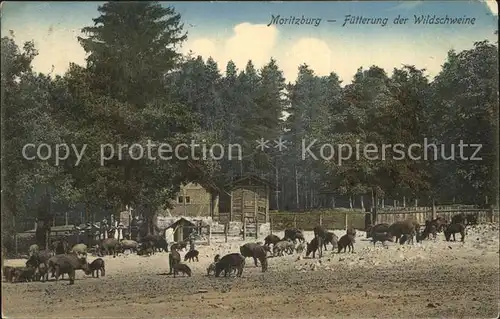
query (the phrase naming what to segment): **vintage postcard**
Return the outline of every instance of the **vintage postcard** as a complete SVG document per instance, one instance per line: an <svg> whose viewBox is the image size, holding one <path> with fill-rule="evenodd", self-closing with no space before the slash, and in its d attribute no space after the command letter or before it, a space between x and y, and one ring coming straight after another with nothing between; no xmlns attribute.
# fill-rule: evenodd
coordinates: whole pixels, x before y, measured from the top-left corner
<svg viewBox="0 0 500 319"><path fill-rule="evenodd" d="M496 1L339 1L311 2L289 1L203 1L17 2L1 2L2 61L1 116L2 318L28 317L241 318L498 317L499 140L498 9Z"/></svg>

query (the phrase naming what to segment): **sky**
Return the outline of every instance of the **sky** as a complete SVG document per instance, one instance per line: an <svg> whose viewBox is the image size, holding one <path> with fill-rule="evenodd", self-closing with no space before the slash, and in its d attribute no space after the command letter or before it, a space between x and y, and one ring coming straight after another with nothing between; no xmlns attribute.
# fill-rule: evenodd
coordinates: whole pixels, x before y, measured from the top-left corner
<svg viewBox="0 0 500 319"><path fill-rule="evenodd" d="M394 67L400 67L404 64L412 64L419 68L425 68L430 78L434 77L440 70L450 48L459 51L471 48L474 42L487 39L495 43L498 37L493 33L498 27L498 14L496 1L403 1L307 2L228 2L161 2L165 6L173 6L181 15L189 38L180 50L184 53L191 51L205 59L212 57L224 72L227 61L233 60L239 69L243 69L250 58L258 69L274 58L282 70L287 81L295 81L299 64L307 63L319 76L335 72L345 84L349 83L358 68L374 65L384 68L390 75ZM34 71L55 74L64 74L71 61L84 66L86 54L76 39L83 27L93 25L92 19L100 16L96 8L104 2L2 2L1 28L2 36L7 36L12 29L17 44L21 46L24 41L34 40L39 53L33 63ZM414 25L414 15L428 15L475 18L475 25ZM322 19L319 25L268 25L273 15L282 18L290 17ZM343 25L346 15L368 18L389 18L386 26L351 24ZM408 18L407 24L394 24L394 18Z"/></svg>

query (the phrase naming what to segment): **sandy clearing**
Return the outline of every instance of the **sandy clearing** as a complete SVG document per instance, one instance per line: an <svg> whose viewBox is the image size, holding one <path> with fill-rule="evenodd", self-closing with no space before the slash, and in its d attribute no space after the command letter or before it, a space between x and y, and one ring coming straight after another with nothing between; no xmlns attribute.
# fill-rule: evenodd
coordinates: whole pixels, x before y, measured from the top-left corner
<svg viewBox="0 0 500 319"><path fill-rule="evenodd" d="M299 259L297 254L269 259L269 271L262 274L249 258L242 278L215 278L206 276L206 268L212 261L214 255L240 251L241 240L225 243L221 240L212 240L212 246L198 246L200 262L189 263L194 275L190 278L173 278L160 274L168 272L168 253L158 253L150 257L127 254L113 258L106 255L106 276L98 279L78 271L76 285L70 286L65 282L2 284L3 312L8 317L120 317L124 315L137 318L153 317L184 318L254 318L259 316L268 318L373 317L494 317L498 314L499 286L499 250L498 227L489 225L470 229L465 243L444 241L442 234L437 240L404 246L392 244L386 249L379 242L376 247L366 240L364 232L358 232L354 254L326 252L322 259ZM7 260L6 265L23 265L26 260ZM309 241L314 234L306 232L305 237ZM344 230L335 230L339 237Z"/></svg>

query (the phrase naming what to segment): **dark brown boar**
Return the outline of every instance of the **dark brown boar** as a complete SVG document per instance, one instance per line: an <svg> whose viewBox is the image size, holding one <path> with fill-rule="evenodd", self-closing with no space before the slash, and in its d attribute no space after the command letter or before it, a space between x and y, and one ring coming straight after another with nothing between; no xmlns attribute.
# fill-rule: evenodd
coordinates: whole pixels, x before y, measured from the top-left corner
<svg viewBox="0 0 500 319"><path fill-rule="evenodd" d="M199 261L198 257L199 253L197 250L192 250L190 251L189 251L185 254L184 259L185 263L187 261L194 261L195 258L197 262Z"/></svg>
<svg viewBox="0 0 500 319"><path fill-rule="evenodd" d="M355 238L351 235L346 234L340 238L338 242L338 253L340 253L343 249L344 253L346 252L346 248L349 248L349 252L354 252L354 248Z"/></svg>
<svg viewBox="0 0 500 319"><path fill-rule="evenodd" d="M259 260L261 264L262 272L265 272L267 269L267 252L262 246L255 243L248 243L240 247L240 252L242 256L252 258L254 259L254 263L257 268L258 266L257 260Z"/></svg>
<svg viewBox="0 0 500 319"><path fill-rule="evenodd" d="M381 223L373 226L369 226L367 230L366 231L366 238L368 238L372 237L372 233L385 233L389 232L389 224L385 223Z"/></svg>
<svg viewBox="0 0 500 319"><path fill-rule="evenodd" d="M191 269L185 264L181 263L177 263L173 265L173 273L174 279L178 274L179 272L189 276L190 278L192 274L192 273Z"/></svg>
<svg viewBox="0 0 500 319"><path fill-rule="evenodd" d="M92 274L92 277L95 277L99 278L99 273L101 276L105 276L105 263L103 259L102 258L98 258L91 262L93 263L88 264L87 269L85 272L86 276Z"/></svg>
<svg viewBox="0 0 500 319"><path fill-rule="evenodd" d="M215 277L219 277L221 272L224 271L224 275L225 277L231 273L233 269L237 269L237 277L241 277L245 264L245 257L238 253L233 253L223 256L216 264Z"/></svg>
<svg viewBox="0 0 500 319"><path fill-rule="evenodd" d="M375 247L376 242L381 242L385 247L385 242L388 241L393 242L393 236L389 233L380 233L372 232L371 238L372 236L372 242Z"/></svg>
<svg viewBox="0 0 500 319"><path fill-rule="evenodd" d="M280 241L280 238L278 236L271 234L267 236L266 236L264 240L264 245L267 246L274 245Z"/></svg>
<svg viewBox="0 0 500 319"><path fill-rule="evenodd" d="M450 241L452 235L453 237L453 241L456 241L455 234L460 232L461 236L461 242L465 242L465 225L461 223L452 223L445 229L444 233L446 241Z"/></svg>
<svg viewBox="0 0 500 319"><path fill-rule="evenodd" d="M12 282L31 282L35 280L35 273L36 269L35 268L27 267L16 267L13 272Z"/></svg>

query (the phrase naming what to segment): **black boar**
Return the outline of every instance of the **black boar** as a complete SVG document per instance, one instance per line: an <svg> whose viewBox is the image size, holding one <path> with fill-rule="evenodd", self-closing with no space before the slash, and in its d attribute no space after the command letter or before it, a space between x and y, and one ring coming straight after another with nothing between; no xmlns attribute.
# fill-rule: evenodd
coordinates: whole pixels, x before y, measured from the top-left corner
<svg viewBox="0 0 500 319"><path fill-rule="evenodd" d="M313 254L313 258L315 258L315 254L318 249L321 249L322 241L323 239L320 237L318 236L314 238L307 244L306 257L308 257L311 253ZM321 258L321 254L319 257Z"/></svg>
<svg viewBox="0 0 500 319"><path fill-rule="evenodd" d="M190 251L189 251L185 254L184 259L185 263L187 261L194 261L195 258L197 262L199 261L198 257L199 253L197 250L192 250Z"/></svg>
<svg viewBox="0 0 500 319"><path fill-rule="evenodd" d="M277 236L272 234L267 236L266 236L264 240L264 245L267 246L274 245L280 241L280 238Z"/></svg>
<svg viewBox="0 0 500 319"><path fill-rule="evenodd" d="M131 253L137 253L138 251L139 245L137 241L124 239L120 242L121 244L121 249L124 250L130 250Z"/></svg>
<svg viewBox="0 0 500 319"><path fill-rule="evenodd" d="M343 249L344 253L346 252L346 248L349 248L349 252L354 252L354 246L355 240L354 236L346 234L339 239L338 244L338 253L340 253Z"/></svg>
<svg viewBox="0 0 500 319"><path fill-rule="evenodd" d="M415 221L409 220L406 220L402 221L397 221L390 225L389 227L389 231L392 235L396 237L396 241L399 241L402 235L407 235L410 241L413 243L413 238L417 232L416 231L418 223L413 222Z"/></svg>
<svg viewBox="0 0 500 319"><path fill-rule="evenodd" d="M96 277L99 278L99 272L101 276L105 276L105 263L103 259L99 258L98 258L93 261L87 265L87 270L86 268L85 274L88 275L92 274L92 277Z"/></svg>
<svg viewBox="0 0 500 319"><path fill-rule="evenodd" d="M338 238L333 232L327 232L326 235L326 237L324 241L324 246L325 252L327 249L327 244L331 244L332 246L332 250L336 248L337 248Z"/></svg>
<svg viewBox="0 0 500 319"><path fill-rule="evenodd" d="M303 234L300 230L295 228L290 228L292 229L286 229L284 233L284 238L281 240L288 240L288 239L294 242L295 243L298 239L300 242L304 242L305 240Z"/></svg>
<svg viewBox="0 0 500 319"><path fill-rule="evenodd" d="M461 236L461 241L464 242L465 238L465 225L461 223L452 223L445 229L444 233L446 240L446 241L450 241L451 236L453 236L453 241L456 241L455 234L460 232Z"/></svg>
<svg viewBox="0 0 500 319"><path fill-rule="evenodd" d="M372 232L371 236L373 245L375 246L376 242L381 242L385 247L385 242L388 241L393 242L393 236L389 233L382 233Z"/></svg>
<svg viewBox="0 0 500 319"><path fill-rule="evenodd" d="M75 254L60 254L54 256L50 258L48 262L49 272L52 272L52 277L55 277L57 282L59 274L64 278L64 274L70 275L70 273L74 273L74 271L80 269L85 272L87 269L87 262L86 258L79 257ZM58 275L57 271L57 266L61 266L59 268L60 270ZM71 266L69 268L68 264Z"/></svg>
<svg viewBox="0 0 500 319"><path fill-rule="evenodd" d="M108 239L103 239L100 246L101 250L107 255L112 255L115 257L121 249L121 247L120 243L117 239L113 238L106 238Z"/></svg>
<svg viewBox="0 0 500 319"><path fill-rule="evenodd" d="M237 277L241 277L245 264L245 257L238 253L233 253L223 256L216 264L215 277L219 277L221 272L224 270L224 277L231 273L232 269L237 269Z"/></svg>
<svg viewBox="0 0 500 319"><path fill-rule="evenodd" d="M15 282L30 282L35 280L35 273L36 269L35 268L27 267L16 267L13 272L12 279Z"/></svg>
<svg viewBox="0 0 500 319"><path fill-rule="evenodd" d="M372 237L372 233L385 233L389 232L389 224L385 223L381 223L373 226L369 226L366 231L366 238L368 238Z"/></svg>
<svg viewBox="0 0 500 319"><path fill-rule="evenodd" d="M319 254L319 258L321 258L324 244L325 241L327 236L327 230L322 226L321 225L314 227L314 229L313 230L315 238L318 237L322 240L318 240L319 246L318 245Z"/></svg>
<svg viewBox="0 0 500 319"><path fill-rule="evenodd" d="M248 243L240 247L240 252L242 256L246 257L250 257L254 259L255 266L257 267L258 265L257 260L259 260L261 264L262 272L265 272L267 269L267 252L262 246L255 243Z"/></svg>
<svg viewBox="0 0 500 319"><path fill-rule="evenodd" d="M168 245L164 237L163 237L159 235L147 235L142 238L141 241L142 244L146 244L149 243L155 252L157 251L162 252L160 251L168 252Z"/></svg>
<svg viewBox="0 0 500 319"><path fill-rule="evenodd" d="M45 269L44 274L44 281L48 280L48 269L49 259L53 257L53 253L49 250L42 250L30 256L26 262L26 267L37 268L42 267L42 269Z"/></svg>
<svg viewBox="0 0 500 319"><path fill-rule="evenodd" d="M159 237L157 241L155 243L155 249L156 249L160 252L168 252L168 244L165 238L161 236L157 236Z"/></svg>
<svg viewBox="0 0 500 319"><path fill-rule="evenodd" d="M173 265L173 272L174 278L176 277L179 272L180 272L189 276L190 278L192 274L192 273L190 268L185 264L181 263L177 263Z"/></svg>
<svg viewBox="0 0 500 319"><path fill-rule="evenodd" d="M71 262L67 260L61 260L56 264L54 265L55 273L55 280L58 281L60 275L67 274L68 274L70 285L74 284L75 276L75 270Z"/></svg>

